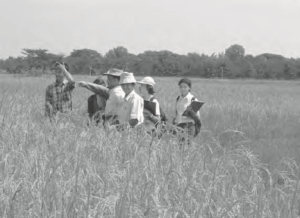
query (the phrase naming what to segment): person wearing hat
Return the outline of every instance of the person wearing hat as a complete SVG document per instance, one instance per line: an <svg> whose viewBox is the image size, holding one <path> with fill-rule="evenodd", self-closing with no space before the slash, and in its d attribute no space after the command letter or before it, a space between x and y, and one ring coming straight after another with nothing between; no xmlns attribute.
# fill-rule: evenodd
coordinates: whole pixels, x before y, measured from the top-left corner
<svg viewBox="0 0 300 218"><path fill-rule="evenodd" d="M107 76L107 87L100 85L95 84L82 81L78 82L78 85L82 87L86 88L95 93L98 94L107 100L106 102L105 113L104 117L105 121L111 121L115 119L117 115L119 107L120 107L123 102L123 97L124 99L125 94L123 90L119 84L120 78L123 71L118 69L112 68L106 73L103 74Z"/></svg>
<svg viewBox="0 0 300 218"><path fill-rule="evenodd" d="M134 73L132 73L125 72L121 74L120 84L125 94L124 100L120 108L118 115L118 120L121 125L128 124L128 122L131 127L134 127L142 123L143 123L144 119L143 111L144 107L144 102L143 98L138 95L134 90L136 82L136 80L133 74Z"/></svg>
<svg viewBox="0 0 300 218"><path fill-rule="evenodd" d="M154 80L152 77L146 77L136 83L140 84L139 90L145 102L146 101L150 101L154 103L155 103L156 108L155 109L155 113L153 113L150 111L144 108L144 112L143 110L145 121L144 119L144 123L147 129L150 130L155 130L155 127L158 122L160 122L160 106L158 101L154 96L155 91L154 90L155 81Z"/></svg>

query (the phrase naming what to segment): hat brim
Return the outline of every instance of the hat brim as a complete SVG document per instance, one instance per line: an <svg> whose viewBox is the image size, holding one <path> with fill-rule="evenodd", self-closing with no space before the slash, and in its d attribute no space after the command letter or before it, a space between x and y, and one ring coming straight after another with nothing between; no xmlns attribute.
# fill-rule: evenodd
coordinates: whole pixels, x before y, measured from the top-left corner
<svg viewBox="0 0 300 218"><path fill-rule="evenodd" d="M155 84L146 83L141 81L137 81L138 84L143 84L147 85L154 86Z"/></svg>
<svg viewBox="0 0 300 218"><path fill-rule="evenodd" d="M119 85L125 84L129 84L133 83L136 84L138 82L136 81L126 81L124 82L120 82Z"/></svg>
<svg viewBox="0 0 300 218"><path fill-rule="evenodd" d="M107 75L105 76L109 75L117 77L121 77L121 74L115 74L107 73L103 73L103 75Z"/></svg>

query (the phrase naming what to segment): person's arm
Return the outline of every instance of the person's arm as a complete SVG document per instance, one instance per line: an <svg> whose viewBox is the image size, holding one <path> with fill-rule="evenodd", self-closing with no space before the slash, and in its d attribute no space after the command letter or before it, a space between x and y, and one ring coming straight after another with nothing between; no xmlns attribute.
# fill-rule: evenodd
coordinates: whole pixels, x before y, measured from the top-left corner
<svg viewBox="0 0 300 218"><path fill-rule="evenodd" d="M66 69L64 65L58 62L57 62L56 66L60 69L61 69L67 79L69 83L75 84L75 82L72 76Z"/></svg>
<svg viewBox="0 0 300 218"><path fill-rule="evenodd" d="M78 85L81 87L83 87L95 93L96 94L98 94L107 100L109 97L109 89L107 87L100 85L88 82L80 81L79 80Z"/></svg>
<svg viewBox="0 0 300 218"><path fill-rule="evenodd" d="M196 114L196 111L195 113L191 106L188 106L186 110L187 110L187 115L194 120L195 123L199 123L200 121L200 117L199 110Z"/></svg>
<svg viewBox="0 0 300 218"><path fill-rule="evenodd" d="M155 114L153 114L149 111L145 109L144 108L144 113L146 113L148 119L152 122L156 124L156 123L160 121L160 107L159 102L155 99L152 101L157 104L156 105Z"/></svg>
<svg viewBox="0 0 300 218"><path fill-rule="evenodd" d="M178 98L176 99L175 108L175 116L172 121L172 124L175 125L176 123L176 119L178 114L177 110L177 106Z"/></svg>
<svg viewBox="0 0 300 218"><path fill-rule="evenodd" d="M45 115L51 117L53 116L53 108L50 102L51 102L51 97L49 88L48 86L46 90L45 101Z"/></svg>
<svg viewBox="0 0 300 218"><path fill-rule="evenodd" d="M137 125L138 123L138 115L144 112L139 110L143 110L143 99L135 98L134 100L133 98L132 106L130 114L130 118L129 123L131 127L133 127Z"/></svg>
<svg viewBox="0 0 300 218"><path fill-rule="evenodd" d="M138 123L138 119L131 119L130 118L129 123L131 127L135 127Z"/></svg>

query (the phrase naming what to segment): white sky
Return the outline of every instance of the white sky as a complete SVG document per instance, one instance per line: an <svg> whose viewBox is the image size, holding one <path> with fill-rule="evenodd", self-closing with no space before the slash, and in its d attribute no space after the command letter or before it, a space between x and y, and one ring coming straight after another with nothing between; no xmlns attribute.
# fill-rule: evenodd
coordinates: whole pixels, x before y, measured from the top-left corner
<svg viewBox="0 0 300 218"><path fill-rule="evenodd" d="M10 56L19 56L21 48L44 48L56 53L63 53L68 54L74 49L88 48L96 50L103 54L112 48L121 45L125 47L132 53L138 53L148 50L168 50L182 54L193 52L209 54L223 52L226 48L235 43L243 45L246 49L246 53L255 55L266 52L280 54L290 57L300 57L300 0L0 0L0 58L6 58Z"/></svg>

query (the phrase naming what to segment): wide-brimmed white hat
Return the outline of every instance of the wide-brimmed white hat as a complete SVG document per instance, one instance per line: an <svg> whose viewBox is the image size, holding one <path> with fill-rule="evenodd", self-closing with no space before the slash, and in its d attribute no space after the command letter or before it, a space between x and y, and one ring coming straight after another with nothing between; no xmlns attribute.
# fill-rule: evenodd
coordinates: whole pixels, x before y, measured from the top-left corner
<svg viewBox="0 0 300 218"><path fill-rule="evenodd" d="M136 80L133 73L123 72L121 75L119 84L125 84L132 83L136 83Z"/></svg>
<svg viewBox="0 0 300 218"><path fill-rule="evenodd" d="M155 84L155 82L153 78L151 77L146 77L141 80L136 83L149 85L151 86L154 86Z"/></svg>
<svg viewBox="0 0 300 218"><path fill-rule="evenodd" d="M107 72L102 75L109 75L113 76L120 77L123 72L124 71L114 68L112 68Z"/></svg>

